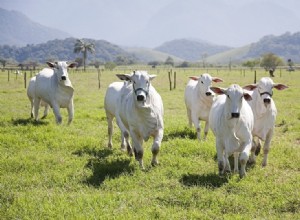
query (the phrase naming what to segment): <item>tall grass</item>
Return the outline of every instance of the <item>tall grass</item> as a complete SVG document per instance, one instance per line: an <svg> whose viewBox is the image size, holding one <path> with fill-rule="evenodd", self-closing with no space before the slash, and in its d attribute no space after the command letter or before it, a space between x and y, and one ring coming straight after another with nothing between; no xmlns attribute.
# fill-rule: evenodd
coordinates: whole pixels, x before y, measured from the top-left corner
<svg viewBox="0 0 300 220"><path fill-rule="evenodd" d="M300 102L300 71L290 73L282 71L282 77L277 74L273 81L287 84L289 89L282 91L274 91L274 98L278 111L275 133L272 141L268 167L261 168L262 154L257 159L257 165L247 168L247 175L243 180L236 175L228 175L222 178L218 176L214 138L210 130L208 140L204 142L197 141L194 129L187 127L187 120L183 97L184 89L190 75L201 75L202 70L177 70L177 89L169 91L167 70L153 70L148 72L158 75L153 84L161 95L164 103L165 113L164 119L165 132L159 157L160 165L156 167L150 166L151 154L151 140L144 143L145 151L144 157L145 171L141 171L137 162L120 150L120 133L116 125L113 139L114 147L111 151L107 147L107 126L103 104L105 90L110 83L117 80L114 74L120 71L103 71L101 78L101 89L98 89L97 72L71 72L70 77L75 89L75 118L71 125L67 127L67 111L62 108L63 124L57 127L52 111L46 119L36 122L30 119L30 104L27 98L23 80L12 78L8 83L6 72L0 72L0 211L0 219L300 219ZM245 75L240 71L224 71L210 70L211 75L220 77L225 81L218 86L227 86L232 83L245 85L253 82L253 72L246 71ZM258 71L258 79L267 73Z"/></svg>

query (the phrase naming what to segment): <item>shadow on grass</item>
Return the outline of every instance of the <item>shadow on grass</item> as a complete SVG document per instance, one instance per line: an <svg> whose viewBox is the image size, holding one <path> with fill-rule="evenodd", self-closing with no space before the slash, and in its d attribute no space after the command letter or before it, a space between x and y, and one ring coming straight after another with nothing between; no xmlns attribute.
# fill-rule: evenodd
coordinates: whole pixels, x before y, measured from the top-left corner
<svg viewBox="0 0 300 220"><path fill-rule="evenodd" d="M92 173L92 175L84 181L87 184L94 187L98 187L107 179L113 179L119 177L121 174L126 173L130 174L134 171L134 167L130 167L130 158L126 159L118 158L120 159L112 160L106 160L95 158L91 158L86 166L87 168L91 169Z"/></svg>
<svg viewBox="0 0 300 220"><path fill-rule="evenodd" d="M100 158L105 158L112 154L114 152L110 149L107 149L109 148L98 150L100 149L91 148L88 146L84 146L83 148L72 153L75 155L79 156L83 156L85 154L95 157Z"/></svg>
<svg viewBox="0 0 300 220"><path fill-rule="evenodd" d="M35 126L42 126L47 125L50 123L46 121L40 121L42 120L36 121L35 120L31 118L26 118L28 119L12 119L12 121L13 125L17 126L21 125L22 126L28 126L26 125L31 124Z"/></svg>
<svg viewBox="0 0 300 220"><path fill-rule="evenodd" d="M92 171L92 175L82 182L88 185L94 187L98 188L106 179L112 179L116 178L125 173L130 174L134 171L134 167L130 165L131 158L126 155L123 155L123 151L118 155L113 154L114 151L108 148L99 150L94 148L90 149L87 145L84 148L72 153L78 156L82 156L85 154L91 156L86 165L84 166Z"/></svg>
<svg viewBox="0 0 300 220"><path fill-rule="evenodd" d="M220 177L219 175L215 174L206 174L202 175L194 174L184 174L180 180L180 182L184 185L189 187L196 186L203 186L209 188L218 188L222 186L228 182L228 180L229 176Z"/></svg>
<svg viewBox="0 0 300 220"><path fill-rule="evenodd" d="M197 138L195 130L188 127L184 127L174 131L169 132L165 132L164 134L163 141L167 141L171 139L178 138L182 138L195 139Z"/></svg>

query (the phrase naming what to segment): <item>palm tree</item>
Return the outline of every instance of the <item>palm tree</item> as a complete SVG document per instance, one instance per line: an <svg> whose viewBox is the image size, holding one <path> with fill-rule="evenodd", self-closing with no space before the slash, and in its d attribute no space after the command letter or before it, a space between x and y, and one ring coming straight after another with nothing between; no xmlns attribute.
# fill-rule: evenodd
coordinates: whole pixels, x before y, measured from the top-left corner
<svg viewBox="0 0 300 220"><path fill-rule="evenodd" d="M77 39L75 44L74 47L74 53L83 53L83 60L84 72L86 69L86 64L87 52L89 52L93 54L94 52L95 54L95 47L93 43L88 43L81 39Z"/></svg>

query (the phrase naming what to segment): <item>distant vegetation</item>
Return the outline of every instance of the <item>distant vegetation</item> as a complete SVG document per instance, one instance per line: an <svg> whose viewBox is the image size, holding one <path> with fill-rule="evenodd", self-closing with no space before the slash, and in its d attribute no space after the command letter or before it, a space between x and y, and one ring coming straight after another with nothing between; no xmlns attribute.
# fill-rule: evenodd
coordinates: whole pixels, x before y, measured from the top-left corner
<svg viewBox="0 0 300 220"><path fill-rule="evenodd" d="M6 45L0 46L0 57L6 59L10 59L14 60L19 63L26 62L32 60L37 61L43 63L48 60L75 60L78 56L82 57L74 52L74 46L76 42L76 38L68 38L64 40L53 40L46 43L39 44L35 45L28 45L24 47L20 47L10 46ZM123 57L129 60L135 60L136 58L119 47L104 40L100 40L84 39L84 41L94 44L95 51L94 55L90 55L86 60L91 61L98 59L104 62L110 61L114 61Z"/></svg>
<svg viewBox="0 0 300 220"><path fill-rule="evenodd" d="M208 43L204 41L195 40L181 39L171 41L167 42L160 46L154 49L156 50L170 54L178 57L184 60L189 61L196 61L221 52L226 51L233 48L225 46L213 45L215 44Z"/></svg>

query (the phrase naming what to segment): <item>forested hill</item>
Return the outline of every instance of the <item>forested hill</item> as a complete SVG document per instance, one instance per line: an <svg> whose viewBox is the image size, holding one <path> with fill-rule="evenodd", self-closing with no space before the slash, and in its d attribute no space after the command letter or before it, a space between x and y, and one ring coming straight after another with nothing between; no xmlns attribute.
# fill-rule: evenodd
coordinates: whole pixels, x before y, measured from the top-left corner
<svg viewBox="0 0 300 220"><path fill-rule="evenodd" d="M295 63L300 63L300 31L292 34L288 32L279 36L269 35L262 38L257 42L247 45L243 47L237 48L221 53L208 57L207 61L211 63L216 63L223 64L228 63L230 59L234 63L240 63L246 60L260 58L264 54L268 53L272 53L282 58L286 62L289 58Z"/></svg>
<svg viewBox="0 0 300 220"><path fill-rule="evenodd" d="M32 21L26 16L20 12L16 11L10 11L0 8L0 28L1 32L0 37L0 45L4 44L8 45L25 46L23 45L34 43L34 44L41 43L54 39L64 39L72 36L65 32L52 28L47 27L40 24Z"/></svg>
<svg viewBox="0 0 300 220"><path fill-rule="evenodd" d="M12 59L18 62L31 61L37 61L43 63L48 60L64 60L68 61L70 60L74 60L78 57L82 57L82 55L73 53L76 40L75 38L68 38L63 40L52 40L45 43L34 45L28 45L24 47L20 47L4 45L0 46L0 57L7 59ZM95 54L88 54L88 61L98 60L105 61L114 61L118 57L124 57L129 60L135 60L135 57L124 50L118 46L110 43L106 41L102 40L82 39L86 42L93 43L95 46Z"/></svg>
<svg viewBox="0 0 300 220"><path fill-rule="evenodd" d="M279 36L274 36L272 35L266 36L259 40L258 42L251 44L248 54L246 56L247 58L256 57L260 57L262 54L271 52L287 60L287 59L291 59L298 62L300 61L300 32L299 32L292 34L288 32L284 34Z"/></svg>
<svg viewBox="0 0 300 220"><path fill-rule="evenodd" d="M204 56L210 56L231 49L230 47L217 45L203 41L199 40L181 39L177 39L165 43L155 49L155 50L170 54L178 57L184 60L189 61L195 61L199 60Z"/></svg>

